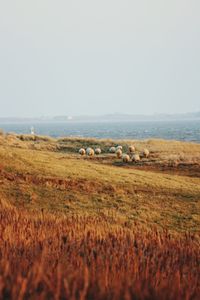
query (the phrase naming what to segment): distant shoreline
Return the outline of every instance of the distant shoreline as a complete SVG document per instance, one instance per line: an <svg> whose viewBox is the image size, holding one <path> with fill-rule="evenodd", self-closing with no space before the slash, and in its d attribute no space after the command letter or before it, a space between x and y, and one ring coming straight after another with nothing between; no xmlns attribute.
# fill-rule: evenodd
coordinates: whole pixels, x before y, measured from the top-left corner
<svg viewBox="0 0 200 300"><path fill-rule="evenodd" d="M65 123L78 122L139 122L137 121L146 122L158 121L160 122L165 121L169 122L170 121L189 121L200 120L200 112L194 112L196 113L174 114L159 114L143 115L121 114L111 114L92 116L82 115L84 116L74 116L66 115L62 116L46 117L21 118L17 117L0 117L0 123L29 123L33 122L48 123L53 122L51 123L67 122Z"/></svg>
<svg viewBox="0 0 200 300"><path fill-rule="evenodd" d="M24 120L3 120L3 122L0 118L0 125L3 124L49 124L70 124L83 123L81 124L88 123L92 123L96 124L107 123L113 124L120 123L150 123L155 122L159 123L174 122L200 122L200 119L171 119L161 120L157 119L153 120L154 119L144 120L119 120L73 120L68 121L64 120L56 120L58 121L52 120L38 120L34 119Z"/></svg>

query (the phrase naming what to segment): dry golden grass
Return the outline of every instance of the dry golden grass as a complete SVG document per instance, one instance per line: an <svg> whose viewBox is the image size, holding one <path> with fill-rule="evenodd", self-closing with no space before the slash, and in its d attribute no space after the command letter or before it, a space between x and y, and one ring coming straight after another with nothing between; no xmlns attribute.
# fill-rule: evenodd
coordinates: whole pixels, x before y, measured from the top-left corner
<svg viewBox="0 0 200 300"><path fill-rule="evenodd" d="M131 229L110 223L108 218L87 216L87 215L69 217L52 215L44 212L31 214L24 210L18 210L9 205L1 204L0 215L1 221L0 225L1 239L0 249L1 253L0 266L0 298L5 299L111 299L199 299L200 291L199 241L198 236L186 235L181 238L174 238L164 231L160 233L156 230L141 230L138 223Z"/></svg>
<svg viewBox="0 0 200 300"><path fill-rule="evenodd" d="M8 135L1 138L0 145L0 290L0 299L144 299L199 299L200 295L200 238L199 234L200 222L200 188L199 161L200 145L162 141L134 141L139 152L145 147L150 149L151 155L148 160L144 160L139 164L123 164L115 156L107 153L110 145L122 144L125 149L133 142L104 140L65 138L58 140L50 140L40 137L36 142L28 139L23 140L14 135ZM103 150L102 155L93 158L81 157L76 152L82 146L100 146ZM170 160L179 160L180 167L170 164Z"/></svg>

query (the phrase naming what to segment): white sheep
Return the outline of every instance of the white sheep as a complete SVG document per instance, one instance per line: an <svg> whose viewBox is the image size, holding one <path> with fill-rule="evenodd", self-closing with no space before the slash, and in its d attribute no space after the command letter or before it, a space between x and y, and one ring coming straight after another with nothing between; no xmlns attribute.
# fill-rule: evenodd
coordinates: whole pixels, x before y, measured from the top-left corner
<svg viewBox="0 0 200 300"><path fill-rule="evenodd" d="M86 154L89 156L94 156L94 150L92 148L88 147L86 150Z"/></svg>
<svg viewBox="0 0 200 300"><path fill-rule="evenodd" d="M131 145L132 146L129 146L128 150L129 148L129 153L134 153L135 151L135 146Z"/></svg>
<svg viewBox="0 0 200 300"><path fill-rule="evenodd" d="M128 162L130 161L130 156L127 154L123 154L122 159L122 161L127 163Z"/></svg>
<svg viewBox="0 0 200 300"><path fill-rule="evenodd" d="M116 148L115 147L111 147L109 150L110 153L115 153L116 152Z"/></svg>
<svg viewBox="0 0 200 300"><path fill-rule="evenodd" d="M131 159L132 159L133 162L139 162L140 161L140 157L139 154L134 154Z"/></svg>
<svg viewBox="0 0 200 300"><path fill-rule="evenodd" d="M117 150L121 150L122 152L123 147L120 145L119 144L116 148L116 152Z"/></svg>
<svg viewBox="0 0 200 300"><path fill-rule="evenodd" d="M83 156L84 154L85 156L86 152L84 148L80 148L82 149L79 149L79 154Z"/></svg>
<svg viewBox="0 0 200 300"><path fill-rule="evenodd" d="M100 148L96 148L95 151L96 156L97 155L101 154L101 149Z"/></svg>
<svg viewBox="0 0 200 300"><path fill-rule="evenodd" d="M146 147L142 152L143 157L147 157L146 158L148 157L150 153L148 149Z"/></svg>
<svg viewBox="0 0 200 300"><path fill-rule="evenodd" d="M120 149L119 148L116 152L117 158L121 158L122 156L122 150Z"/></svg>

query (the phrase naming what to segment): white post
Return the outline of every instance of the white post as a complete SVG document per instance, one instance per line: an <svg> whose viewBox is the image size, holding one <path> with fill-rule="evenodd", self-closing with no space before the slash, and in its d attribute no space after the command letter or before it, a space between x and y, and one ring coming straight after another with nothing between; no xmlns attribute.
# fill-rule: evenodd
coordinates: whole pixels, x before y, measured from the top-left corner
<svg viewBox="0 0 200 300"><path fill-rule="evenodd" d="M35 132L34 127L31 127L31 135L35 135Z"/></svg>

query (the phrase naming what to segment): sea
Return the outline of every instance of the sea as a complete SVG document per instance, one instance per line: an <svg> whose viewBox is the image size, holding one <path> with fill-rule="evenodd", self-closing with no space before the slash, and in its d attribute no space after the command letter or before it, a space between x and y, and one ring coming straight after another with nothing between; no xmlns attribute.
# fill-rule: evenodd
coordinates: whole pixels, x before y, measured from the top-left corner
<svg viewBox="0 0 200 300"><path fill-rule="evenodd" d="M7 133L29 134L31 131L31 127L34 127L35 133L39 135L46 135L54 137L62 137L66 136L71 137L84 137L120 139L151 139L158 138L156 139L176 140L200 143L200 120L190 120L184 121L146 121L100 122L79 122L75 121L59 122L32 122L21 123L23 122L15 123L0 123L0 128L4 130Z"/></svg>

